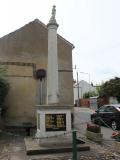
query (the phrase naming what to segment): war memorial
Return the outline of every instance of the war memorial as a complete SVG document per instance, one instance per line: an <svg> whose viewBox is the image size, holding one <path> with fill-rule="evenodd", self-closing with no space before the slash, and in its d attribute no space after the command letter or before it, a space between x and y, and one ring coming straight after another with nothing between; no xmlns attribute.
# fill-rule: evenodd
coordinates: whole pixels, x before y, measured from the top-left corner
<svg viewBox="0 0 120 160"><path fill-rule="evenodd" d="M57 31L58 25L55 18L56 11L55 6L53 6L52 13L52 15L48 24L47 23L48 33L48 57L47 76L47 95L46 104L44 105L37 105L37 137L51 136L65 132L67 132L71 131L71 116L73 105L67 105L61 102L60 99L60 91L59 87L60 87L59 83L60 79L58 73L58 57L57 38Z"/></svg>

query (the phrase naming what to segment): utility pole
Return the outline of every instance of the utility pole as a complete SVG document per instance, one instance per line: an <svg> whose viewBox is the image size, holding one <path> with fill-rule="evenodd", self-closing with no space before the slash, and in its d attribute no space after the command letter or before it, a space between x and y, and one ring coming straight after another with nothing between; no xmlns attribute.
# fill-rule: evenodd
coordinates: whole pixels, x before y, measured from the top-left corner
<svg viewBox="0 0 120 160"><path fill-rule="evenodd" d="M79 88L78 75L78 71L77 73L77 84L78 94L77 107L79 107Z"/></svg>

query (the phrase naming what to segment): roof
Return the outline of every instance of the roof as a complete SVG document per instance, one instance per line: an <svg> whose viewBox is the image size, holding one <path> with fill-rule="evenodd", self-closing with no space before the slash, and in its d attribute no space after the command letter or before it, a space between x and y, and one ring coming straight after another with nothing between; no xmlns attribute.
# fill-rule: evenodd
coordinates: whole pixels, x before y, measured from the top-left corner
<svg viewBox="0 0 120 160"><path fill-rule="evenodd" d="M82 83L83 85L83 83L88 85L92 85L90 84L86 81L84 80L82 80L80 81L77 83L77 82L73 85L76 86L77 86L81 84Z"/></svg>
<svg viewBox="0 0 120 160"><path fill-rule="evenodd" d="M117 108L120 107L120 104L108 104L103 106L113 106Z"/></svg>
<svg viewBox="0 0 120 160"><path fill-rule="evenodd" d="M39 24L47 30L47 26L42 22L38 19L36 19L32 21L27 24L26 24L22 27L4 36L0 38L0 41L6 37L10 35L12 35L10 36L14 35L14 33L21 29L25 28L26 26L31 24L31 23L35 24ZM72 47L72 49L74 49L74 45L60 35L58 33L57 36L66 43Z"/></svg>

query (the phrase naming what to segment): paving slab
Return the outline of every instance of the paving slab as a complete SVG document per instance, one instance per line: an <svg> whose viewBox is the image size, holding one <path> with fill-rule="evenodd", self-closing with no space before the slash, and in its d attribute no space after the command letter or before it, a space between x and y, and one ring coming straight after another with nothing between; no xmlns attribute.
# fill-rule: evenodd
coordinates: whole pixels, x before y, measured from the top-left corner
<svg viewBox="0 0 120 160"><path fill-rule="evenodd" d="M62 139L60 138L44 139L39 139L41 140L30 138L24 138L25 145L26 147L26 151L27 155L43 154L56 153L72 152L72 142L68 137L67 139L63 138ZM90 147L88 145L84 144L77 144L77 151L86 151L90 150Z"/></svg>

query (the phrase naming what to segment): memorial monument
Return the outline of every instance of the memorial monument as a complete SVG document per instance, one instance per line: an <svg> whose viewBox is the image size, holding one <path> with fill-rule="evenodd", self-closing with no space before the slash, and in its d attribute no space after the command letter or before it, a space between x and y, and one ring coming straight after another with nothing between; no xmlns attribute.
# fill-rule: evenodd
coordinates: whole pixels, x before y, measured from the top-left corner
<svg viewBox="0 0 120 160"><path fill-rule="evenodd" d="M59 72L58 61L58 54L57 35L57 29L59 25L57 23L55 17L56 13L56 9L54 5L53 7L52 11L52 15L48 24L47 23L48 35L48 56L47 75L47 91L46 104L44 105L37 105L37 131L36 136L39 137L44 137L57 135L71 131L71 114L73 106L74 105L63 104L60 100L60 89L59 80L60 78L58 72Z"/></svg>

